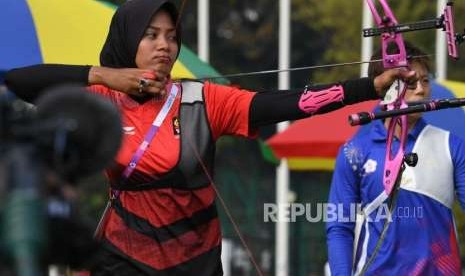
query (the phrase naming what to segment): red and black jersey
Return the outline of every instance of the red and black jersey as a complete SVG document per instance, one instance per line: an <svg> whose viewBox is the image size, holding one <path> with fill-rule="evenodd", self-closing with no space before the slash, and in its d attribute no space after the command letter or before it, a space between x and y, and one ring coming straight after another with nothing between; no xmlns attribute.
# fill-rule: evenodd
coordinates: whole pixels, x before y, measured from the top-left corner
<svg viewBox="0 0 465 276"><path fill-rule="evenodd" d="M114 248L115 254L102 256L107 260L114 256L117 261L109 265L115 271L121 271L117 263L125 263L120 260L128 260L148 268L149 271L158 271L157 275L187 275L190 270L192 275L216 275L208 272L195 273L194 268L209 262L208 267L215 266L210 260L212 259L219 263L219 250L220 236L216 210L213 204L215 196L212 189L201 177L170 179L160 184L160 179L172 172L176 176L180 176L177 164L185 152L182 136L186 134L186 124L178 124L179 116L187 105L181 104L178 98L171 112L161 127L159 132L128 181L128 186L138 186L147 183L159 185L151 190L123 192L111 217L106 236L108 247ZM212 148L207 149L208 154L214 150L214 141L219 137L226 134L250 136L249 129L286 120L295 120L312 115L300 109L298 105L303 94L302 89L278 91L268 91L256 94L228 87L205 83L202 94L203 102ZM118 186L121 173L138 147L163 103L152 99L141 104L125 94L100 86L93 86L89 89L108 98L120 108L124 123L124 145L115 160L116 166L109 168L106 172L112 185ZM47 92L48 87L69 82L80 83L87 86L90 66L82 66L54 64L42 64L10 70L5 76L5 82L12 91L21 98L27 101L33 101L40 95ZM327 106L322 106L315 114L329 112L345 105L378 98L373 79L369 78L341 82L344 94L343 101L329 102ZM320 91L335 84L308 86L307 91ZM211 172L214 160L207 160L211 167L206 169ZM214 231L215 235L204 234ZM124 273L131 276L135 273Z"/></svg>
<svg viewBox="0 0 465 276"><path fill-rule="evenodd" d="M180 187L175 183L154 188L134 191L130 190L122 192L111 215L105 231L105 237L108 248L123 256L148 273L158 275L192 275L196 271L201 275L221 275L220 255L221 237L220 225L215 204L215 191L210 184L193 188ZM237 135L246 137L253 136L249 127L249 109L254 93L234 88L208 83L203 84L202 98L212 143L223 135ZM141 143L164 102L153 99L141 104L125 94L114 91L102 86L91 86L90 90L108 98L119 107L122 115L124 136L122 147L115 159L116 165L106 171L111 183L115 184L120 181L122 172ZM178 95L172 108L128 181L129 185L153 181L174 169L180 156L183 128L179 123L181 96Z"/></svg>

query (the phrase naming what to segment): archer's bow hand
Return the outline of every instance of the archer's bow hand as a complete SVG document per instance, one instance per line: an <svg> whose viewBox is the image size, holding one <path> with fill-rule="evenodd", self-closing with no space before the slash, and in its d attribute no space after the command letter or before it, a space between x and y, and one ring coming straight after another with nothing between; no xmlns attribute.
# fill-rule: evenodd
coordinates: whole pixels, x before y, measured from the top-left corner
<svg viewBox="0 0 465 276"><path fill-rule="evenodd" d="M407 83L409 85L417 83L418 79L418 75L415 71L411 71L404 68L394 68L385 71L374 79L374 86L376 91L380 98L383 98L387 91L395 80L400 79Z"/></svg>

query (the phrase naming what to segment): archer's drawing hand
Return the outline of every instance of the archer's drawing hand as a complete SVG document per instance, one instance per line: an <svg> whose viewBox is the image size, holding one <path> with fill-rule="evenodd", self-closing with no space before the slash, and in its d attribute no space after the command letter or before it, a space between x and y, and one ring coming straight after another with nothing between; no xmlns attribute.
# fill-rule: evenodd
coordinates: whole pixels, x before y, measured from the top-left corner
<svg viewBox="0 0 465 276"><path fill-rule="evenodd" d="M156 71L144 69L130 68L119 68L97 67L92 67L89 74L89 84L102 84L114 90L137 96L142 96L147 94L151 94L155 96L165 95L165 87L169 76L165 68L160 68Z"/></svg>

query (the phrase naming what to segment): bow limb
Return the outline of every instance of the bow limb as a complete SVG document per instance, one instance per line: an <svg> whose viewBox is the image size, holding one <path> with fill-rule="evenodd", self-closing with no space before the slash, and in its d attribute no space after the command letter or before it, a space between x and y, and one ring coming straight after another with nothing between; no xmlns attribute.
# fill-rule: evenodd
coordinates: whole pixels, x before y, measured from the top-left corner
<svg viewBox="0 0 465 276"><path fill-rule="evenodd" d="M391 9L385 0L378 0L383 10L382 17L377 9L373 0L366 0L373 15L377 27L383 30L381 34L382 56L384 69L398 68L401 67L408 68L408 61L403 36L399 33L392 30L398 23ZM407 119L407 115L400 115L392 118L389 123L385 164L383 176L383 181L384 189L387 195L391 194L393 188L400 179L403 166L408 129ZM404 98L406 92L407 86L402 80L398 79L392 85L381 104L385 105L388 111L406 108L408 106ZM399 137L400 145L395 153L393 151L393 145L395 136L398 129L400 129Z"/></svg>
<svg viewBox="0 0 465 276"><path fill-rule="evenodd" d="M392 212L395 202L397 188L400 186L400 182L405 165L404 164L405 152L408 129L407 116L407 115L393 116L389 122L385 161L383 175L384 194L389 197L388 201L389 211ZM383 10L383 17L379 14L373 0L366 0L373 15L378 28L382 30L381 35L382 53L383 65L385 69L398 68L408 68L408 61L404 41L402 35L394 30L398 23L391 9L385 0L378 0ZM402 110L408 107L404 97L405 97L407 86L401 79L397 79L388 90L384 99L381 104L385 106L388 111ZM376 257L385 237L390 221L386 220L384 224L383 229L373 252L361 269L355 273L359 275L364 275ZM395 152L393 152L393 145L396 134L398 134L400 144Z"/></svg>

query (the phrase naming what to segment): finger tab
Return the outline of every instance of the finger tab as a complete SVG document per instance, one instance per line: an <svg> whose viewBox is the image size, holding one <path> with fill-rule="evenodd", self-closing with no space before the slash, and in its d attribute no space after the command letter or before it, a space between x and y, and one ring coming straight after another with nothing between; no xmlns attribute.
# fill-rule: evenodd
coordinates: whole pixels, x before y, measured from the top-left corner
<svg viewBox="0 0 465 276"><path fill-rule="evenodd" d="M156 77L155 73L151 72L146 72L142 74L142 76L143 78L148 79L154 80Z"/></svg>

